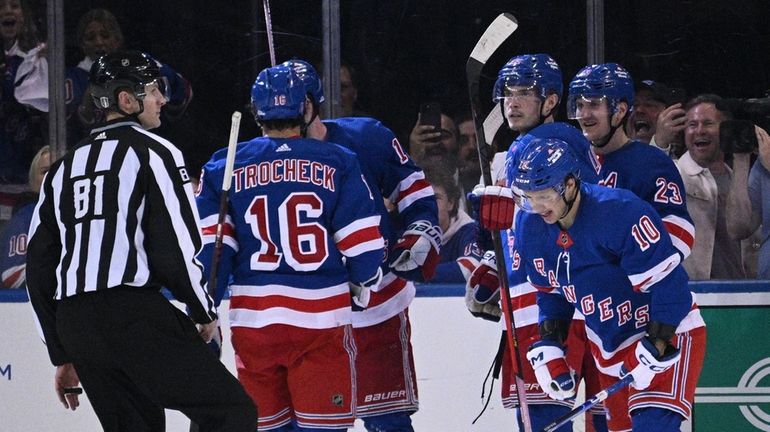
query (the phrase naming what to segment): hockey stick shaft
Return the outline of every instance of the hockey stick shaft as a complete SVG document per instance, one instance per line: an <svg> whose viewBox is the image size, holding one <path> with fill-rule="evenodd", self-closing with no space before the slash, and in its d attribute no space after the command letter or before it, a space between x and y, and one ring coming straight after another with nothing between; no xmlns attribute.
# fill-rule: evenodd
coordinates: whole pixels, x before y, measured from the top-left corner
<svg viewBox="0 0 770 432"><path fill-rule="evenodd" d="M466 72L468 83L472 114L476 130L478 154L484 185L493 185L493 180L490 166L491 158L491 147L487 142L484 123L480 117L481 109L479 82L482 69L492 55L518 27L516 19L510 14L505 13L500 15L491 23L477 43L472 52L466 65ZM507 277L507 271L502 249L502 241L499 231L492 230L491 234L498 267L498 274L501 285L502 305L509 349L511 353L512 364L515 375L516 391L525 432L532 431L526 395L526 389L523 377L522 361L519 352L509 288Z"/></svg>
<svg viewBox="0 0 770 432"><path fill-rule="evenodd" d="M216 298L217 276L223 241L223 236L224 224L228 208L228 199L229 191L231 186L235 155L240 124L241 116L240 112L236 111L232 114L231 121L231 125L224 173L216 231L214 249L212 256L208 286L209 293L212 298Z"/></svg>
<svg viewBox="0 0 770 432"><path fill-rule="evenodd" d="M599 392L588 400L568 413L557 419L543 428L542 432L551 432L556 430L560 427L571 421L581 414L587 411L605 400L610 396L633 382L633 376L629 374L607 388Z"/></svg>
<svg viewBox="0 0 770 432"><path fill-rule="evenodd" d="M274 43L273 39L272 22L270 8L269 0L263 0L263 5L265 17L266 29L271 66L276 66L276 57Z"/></svg>

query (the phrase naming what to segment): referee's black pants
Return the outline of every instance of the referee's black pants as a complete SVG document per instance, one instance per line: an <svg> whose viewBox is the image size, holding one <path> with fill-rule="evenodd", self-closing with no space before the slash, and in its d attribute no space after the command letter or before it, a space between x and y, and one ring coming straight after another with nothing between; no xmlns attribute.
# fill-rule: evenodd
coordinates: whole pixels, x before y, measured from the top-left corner
<svg viewBox="0 0 770 432"><path fill-rule="evenodd" d="M131 287L124 287L77 295L60 301L57 310L57 331L65 349L71 357L83 387L105 432L165 431L165 408L179 410L199 425L201 431L254 432L257 428L257 413L253 402L236 379L215 356L199 336L193 322L156 290Z"/></svg>

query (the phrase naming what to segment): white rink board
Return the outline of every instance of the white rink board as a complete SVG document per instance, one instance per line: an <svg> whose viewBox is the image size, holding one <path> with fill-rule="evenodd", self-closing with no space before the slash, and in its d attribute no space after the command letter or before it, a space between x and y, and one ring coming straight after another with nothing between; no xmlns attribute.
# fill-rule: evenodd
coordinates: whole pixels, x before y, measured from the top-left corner
<svg viewBox="0 0 770 432"><path fill-rule="evenodd" d="M462 297L417 297L410 309L421 410L412 417L417 431L475 432L516 431L513 412L502 409L499 396L500 382L496 381L492 399L486 412L474 426L470 424L482 407L480 396L482 383L498 345L500 334L500 325L474 318L466 311ZM87 399L81 396L81 406L74 412L65 410L58 401L53 390L54 369L34 327L30 303L0 303L0 325L5 329L0 351L0 431L96 431L101 429ZM187 431L187 419L177 412L167 411L167 431ZM223 361L234 373L233 351L229 342L229 331L224 324L225 342ZM363 425L358 422L354 431L364 431ZM230 304L226 300L223 309Z"/></svg>

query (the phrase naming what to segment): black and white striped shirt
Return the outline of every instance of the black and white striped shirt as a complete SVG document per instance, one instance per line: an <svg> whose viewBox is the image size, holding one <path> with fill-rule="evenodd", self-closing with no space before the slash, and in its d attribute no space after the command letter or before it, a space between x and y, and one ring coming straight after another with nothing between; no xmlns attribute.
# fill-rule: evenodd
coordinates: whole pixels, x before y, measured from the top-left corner
<svg viewBox="0 0 770 432"><path fill-rule="evenodd" d="M201 266L195 257L202 245L197 208L181 151L168 141L145 130L132 119L122 118L92 131L90 136L52 165L44 181L30 226L27 257L27 283L31 301L53 360L58 340L55 327L56 301L83 293L119 287L167 287L177 299L186 303L195 322L206 323L216 318L213 301L206 292Z"/></svg>

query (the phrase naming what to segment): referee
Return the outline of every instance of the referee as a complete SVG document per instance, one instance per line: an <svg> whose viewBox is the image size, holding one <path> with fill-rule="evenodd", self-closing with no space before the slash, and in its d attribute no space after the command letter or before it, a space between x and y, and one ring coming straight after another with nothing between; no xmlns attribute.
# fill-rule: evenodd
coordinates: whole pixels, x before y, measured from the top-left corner
<svg viewBox="0 0 770 432"><path fill-rule="evenodd" d="M164 407L181 411L200 426L200 431L256 431L256 409L251 399L205 344L217 330L217 318L212 300L206 292L201 266L195 257L202 245L192 188L181 152L165 139L146 131L160 125L160 112L166 100L158 85L160 76L156 62L136 51L120 51L100 57L91 69L92 96L97 107L107 111L107 122L49 168L30 226L27 260L29 296L52 362L56 367L55 390L64 407L75 410L79 404L76 386L81 383L105 431L165 431ZM168 302L158 289L165 285L179 301L185 302L198 329L188 316Z"/></svg>

